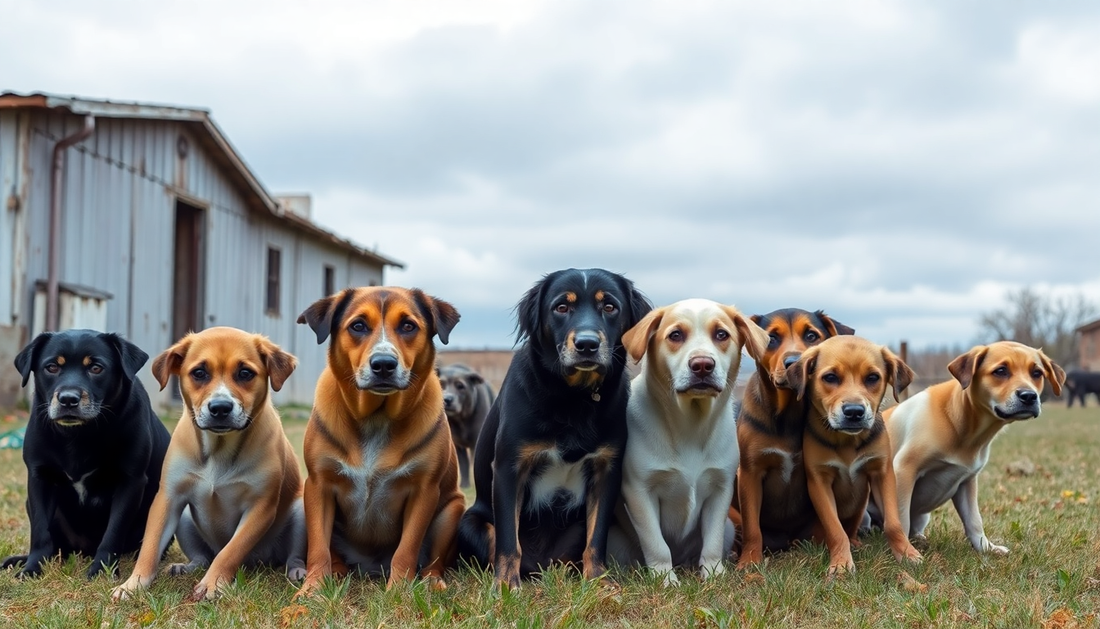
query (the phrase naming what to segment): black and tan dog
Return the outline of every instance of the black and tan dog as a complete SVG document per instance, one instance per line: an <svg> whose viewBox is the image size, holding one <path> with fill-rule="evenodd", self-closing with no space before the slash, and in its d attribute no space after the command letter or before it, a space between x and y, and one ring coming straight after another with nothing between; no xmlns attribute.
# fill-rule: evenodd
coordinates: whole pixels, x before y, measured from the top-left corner
<svg viewBox="0 0 1100 629"><path fill-rule="evenodd" d="M855 569L850 548L860 545L856 538L872 491L884 502L884 532L895 559L919 562L922 556L907 539L900 522L897 506L897 488L890 440L880 409L888 386L892 385L895 398L911 383L914 374L910 368L888 349L855 336L836 336L807 350L787 371L787 380L796 393L796 399L808 399L803 452L809 495L817 516L813 539L826 544L830 554L829 577Z"/></svg>
<svg viewBox="0 0 1100 629"><path fill-rule="evenodd" d="M30 554L8 557L2 564L5 569L23 563L19 576L38 576L43 561L55 555L82 554L93 558L86 575L90 578L105 570L116 573L119 556L139 549L149 508L157 488L170 435L153 410L146 391L135 375L149 357L144 351L117 335L89 330L70 330L65 332L40 334L18 354L14 362L26 385L32 372L36 380L31 417L26 432L23 453L28 472L26 505L31 527Z"/></svg>
<svg viewBox="0 0 1100 629"><path fill-rule="evenodd" d="M460 472L460 485L467 488L470 484L470 456L495 397L492 387L478 372L463 364L453 364L440 367L438 372L443 390L444 409L447 417L456 451Z"/></svg>
<svg viewBox="0 0 1100 629"><path fill-rule="evenodd" d="M476 500L460 524L459 542L461 557L495 568L496 583L518 588L521 578L556 562L581 564L585 578L596 578L605 572L607 536L620 491L629 381L625 373L626 353L620 337L653 308L625 277L600 269L567 269L548 274L528 291L517 306L518 338L523 343L516 351L498 397L491 410L476 446L474 473Z"/></svg>
<svg viewBox="0 0 1100 629"><path fill-rule="evenodd" d="M444 588L443 571L454 561L456 528L466 502L459 487L457 460L443 408L442 391L435 369L434 337L445 343L460 317L454 307L419 290L394 287L350 288L312 304L297 320L310 326L320 344L330 337L327 366L318 380L312 413L305 433L304 456L308 473L304 493L308 544L307 575L298 595L313 593L326 576L349 567L371 575L388 575L388 586L421 575L436 588Z"/></svg>
<svg viewBox="0 0 1100 629"><path fill-rule="evenodd" d="M769 334L769 343L762 360L757 362L742 398L737 421L737 434L740 457L735 495L730 515L742 533L738 568L743 569L762 560L763 550L784 550L795 540L807 538L815 518L806 485L802 454L806 401L796 399L796 393L788 387L786 371L807 349L830 337L855 334L853 329L833 319L820 310L813 312L788 307L763 315L753 315L750 319Z"/></svg>
<svg viewBox="0 0 1100 629"><path fill-rule="evenodd" d="M165 458L161 486L150 510L142 547L130 578L111 593L116 601L152 584L160 560L175 534L189 564L173 564L168 571L173 574L188 573L197 568L208 568L192 591L191 600L215 599L233 580L240 566L267 565L287 568L288 577L296 581L304 577L305 533L301 496L302 486L298 461L284 432L268 386L277 392L296 367L297 360L265 337L229 327L216 327L187 335L154 359L152 371L163 388L172 376L179 376L184 409Z"/></svg>

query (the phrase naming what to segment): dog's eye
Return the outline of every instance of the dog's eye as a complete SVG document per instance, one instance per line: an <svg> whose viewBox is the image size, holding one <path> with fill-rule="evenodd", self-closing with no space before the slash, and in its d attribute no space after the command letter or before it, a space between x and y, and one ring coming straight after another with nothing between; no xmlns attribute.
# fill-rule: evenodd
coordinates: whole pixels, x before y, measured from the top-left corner
<svg viewBox="0 0 1100 629"><path fill-rule="evenodd" d="M881 376L876 373L872 373L866 376L865 381L867 384L872 385L877 384L881 380Z"/></svg>
<svg viewBox="0 0 1100 629"><path fill-rule="evenodd" d="M45 366L45 371L51 375L55 375L59 373L61 369L59 365L55 363L50 363Z"/></svg>
<svg viewBox="0 0 1100 629"><path fill-rule="evenodd" d="M993 375L1000 377L1008 377L1009 375L1008 369L1004 366L1000 366L993 371Z"/></svg>
<svg viewBox="0 0 1100 629"><path fill-rule="evenodd" d="M724 341L730 338L729 332L723 329L718 329L715 333L715 339L718 341Z"/></svg>
<svg viewBox="0 0 1100 629"><path fill-rule="evenodd" d="M455 383L455 385L454 385L457 390L463 390L465 389L465 385L461 383Z"/></svg>
<svg viewBox="0 0 1100 629"><path fill-rule="evenodd" d="M249 381L254 378L256 374L251 370L247 368L242 367L237 371L236 378L238 381L245 382Z"/></svg>
<svg viewBox="0 0 1100 629"><path fill-rule="evenodd" d="M205 369L200 367L201 368L196 368L191 371L190 374L193 379L197 381L203 381L209 378L209 374Z"/></svg>
<svg viewBox="0 0 1100 629"><path fill-rule="evenodd" d="M94 375L98 375L102 373L105 369L101 365L93 363L88 370L90 374Z"/></svg>
<svg viewBox="0 0 1100 629"><path fill-rule="evenodd" d="M839 384L840 380L839 376L834 373L826 373L821 378L823 382L830 384Z"/></svg>
<svg viewBox="0 0 1100 629"><path fill-rule="evenodd" d="M418 326L414 322L410 321L406 321L399 326L399 331L403 333L408 334L418 331Z"/></svg>
<svg viewBox="0 0 1100 629"><path fill-rule="evenodd" d="M1034 369L1031 374L1034 379L1039 379L1043 377L1045 373L1041 370L1037 369Z"/></svg>
<svg viewBox="0 0 1100 629"><path fill-rule="evenodd" d="M365 334L368 330L367 326L365 322L360 320L356 320L349 327L350 331L360 334Z"/></svg>
<svg viewBox="0 0 1100 629"><path fill-rule="evenodd" d="M769 348L773 348L777 347L780 343L780 337L775 333L769 333Z"/></svg>
<svg viewBox="0 0 1100 629"><path fill-rule="evenodd" d="M569 311L569 306L563 303L557 305L553 311L559 314L567 314Z"/></svg>
<svg viewBox="0 0 1100 629"><path fill-rule="evenodd" d="M684 335L682 331L678 330L672 330L668 335L668 339L673 342L678 343L684 341Z"/></svg>
<svg viewBox="0 0 1100 629"><path fill-rule="evenodd" d="M618 311L618 307L611 303L605 303L602 308L603 312L609 314L614 314Z"/></svg>
<svg viewBox="0 0 1100 629"><path fill-rule="evenodd" d="M813 343L819 340L820 337L818 333L812 330L809 330L804 335L804 340L808 343Z"/></svg>

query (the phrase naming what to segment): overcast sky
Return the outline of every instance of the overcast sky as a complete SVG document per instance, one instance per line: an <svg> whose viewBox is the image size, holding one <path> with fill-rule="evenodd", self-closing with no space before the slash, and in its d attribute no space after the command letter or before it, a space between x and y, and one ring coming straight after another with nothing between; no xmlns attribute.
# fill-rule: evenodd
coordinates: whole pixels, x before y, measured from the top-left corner
<svg viewBox="0 0 1100 629"><path fill-rule="evenodd" d="M542 274L559 268L597 266L625 273L658 305L689 297L709 297L757 314L782 307L821 308L878 343L968 344L976 338L978 313L998 307L1007 288L1026 286L1100 299L1100 2L1025 3L809 1L585 1L195 2L0 2L0 89L206 107L271 192L309 191L316 221L408 265L386 274L387 283L420 287L455 304L464 317L450 338L456 347L511 346L514 303Z"/></svg>

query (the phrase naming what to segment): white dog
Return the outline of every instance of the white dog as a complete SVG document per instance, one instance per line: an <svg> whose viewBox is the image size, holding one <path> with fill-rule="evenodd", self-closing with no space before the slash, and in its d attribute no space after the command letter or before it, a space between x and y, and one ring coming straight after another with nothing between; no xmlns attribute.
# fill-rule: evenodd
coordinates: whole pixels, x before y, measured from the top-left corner
<svg viewBox="0 0 1100 629"><path fill-rule="evenodd" d="M691 299L653 310L623 336L624 346L635 361L643 360L640 373L632 381L627 415L628 438L623 465L622 498L608 543L609 556L622 565L644 564L664 576L666 585L678 583L673 567L702 567L703 578L724 572L723 559L730 553L734 531L728 516L739 458L732 390L740 365L742 347L755 361L761 358L769 342L767 333L733 307L703 299Z"/></svg>

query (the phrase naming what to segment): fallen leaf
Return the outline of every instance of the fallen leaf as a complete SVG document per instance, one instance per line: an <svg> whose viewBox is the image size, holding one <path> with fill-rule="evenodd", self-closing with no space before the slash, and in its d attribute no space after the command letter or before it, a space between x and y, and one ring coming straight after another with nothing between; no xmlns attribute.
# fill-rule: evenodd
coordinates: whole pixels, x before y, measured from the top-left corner
<svg viewBox="0 0 1100 629"><path fill-rule="evenodd" d="M751 572L744 575L743 582L746 584L763 584L765 581L765 577L761 573L757 572Z"/></svg>
<svg viewBox="0 0 1100 629"><path fill-rule="evenodd" d="M1068 629L1079 626L1074 619L1073 613L1069 610L1064 608L1060 608L1052 613L1047 619L1041 622L1042 629Z"/></svg>
<svg viewBox="0 0 1100 629"><path fill-rule="evenodd" d="M898 577L898 582L902 590L911 593L923 593L928 591L929 586L916 580L906 572L902 570Z"/></svg>
<svg viewBox="0 0 1100 629"><path fill-rule="evenodd" d="M285 629L294 625L299 618L308 615L308 608L300 604L296 604L282 608L279 613L280 621L280 626Z"/></svg>

